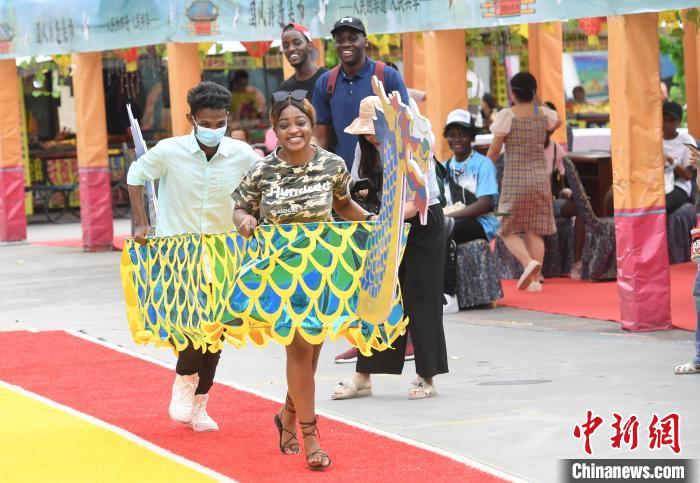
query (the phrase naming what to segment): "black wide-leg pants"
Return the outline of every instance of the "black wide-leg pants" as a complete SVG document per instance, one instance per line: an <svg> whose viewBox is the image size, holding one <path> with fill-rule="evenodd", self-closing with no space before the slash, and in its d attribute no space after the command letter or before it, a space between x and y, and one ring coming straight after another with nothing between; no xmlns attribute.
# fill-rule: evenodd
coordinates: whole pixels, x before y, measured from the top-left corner
<svg viewBox="0 0 700 483"><path fill-rule="evenodd" d="M443 287L445 252L446 243L444 227L444 216L440 204L429 206L428 220L425 226L421 225L418 215L406 221L411 225L404 254L399 270L399 275L404 311L409 318L408 333L400 337L395 343L395 348L373 353L371 357L359 355L356 367L356 372L374 374L378 373L401 374L403 370L407 338L409 332L414 346L416 373L425 379L448 372L446 345L443 324Z"/></svg>

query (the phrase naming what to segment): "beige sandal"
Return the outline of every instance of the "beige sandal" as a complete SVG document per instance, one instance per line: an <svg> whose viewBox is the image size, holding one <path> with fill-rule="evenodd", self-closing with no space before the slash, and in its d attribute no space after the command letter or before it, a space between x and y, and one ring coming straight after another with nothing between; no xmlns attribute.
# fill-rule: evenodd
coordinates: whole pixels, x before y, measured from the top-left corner
<svg viewBox="0 0 700 483"><path fill-rule="evenodd" d="M411 400L420 399L424 399L432 397L438 394L434 385L428 384L422 377L418 376L416 380L412 382L412 386L409 390L408 398Z"/></svg>
<svg viewBox="0 0 700 483"><path fill-rule="evenodd" d="M362 388L358 388L356 384L350 379L345 379L337 384L334 389L331 399L336 400L341 400L362 397L367 397L372 395L372 386Z"/></svg>
<svg viewBox="0 0 700 483"><path fill-rule="evenodd" d="M533 280L537 280L541 270L541 264L535 260L531 260L524 269L523 273L519 279L517 283L517 289L522 291L527 289Z"/></svg>
<svg viewBox="0 0 700 483"><path fill-rule="evenodd" d="M692 361L685 364L677 366L674 370L674 374L680 375L695 374L700 373L700 366Z"/></svg>

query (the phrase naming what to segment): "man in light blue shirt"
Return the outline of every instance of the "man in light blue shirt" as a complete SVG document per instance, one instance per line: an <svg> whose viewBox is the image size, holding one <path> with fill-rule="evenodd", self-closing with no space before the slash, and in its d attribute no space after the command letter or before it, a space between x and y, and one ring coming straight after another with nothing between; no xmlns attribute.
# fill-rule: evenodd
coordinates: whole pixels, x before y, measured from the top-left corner
<svg viewBox="0 0 700 483"><path fill-rule="evenodd" d="M188 233L224 233L234 229L232 218L234 206L230 195L258 157L248 143L224 137L232 94L224 87L212 82L202 82L188 91L187 100L191 110L186 119L194 126L191 134L163 140L132 164L128 172L127 181L135 224L135 240L145 245L147 236L153 234L144 210L143 199L145 181L159 179L159 208L155 230L156 236L169 236ZM203 353L189 343L187 348L179 352L169 414L173 420L188 425L195 431L218 431L218 424L205 412L220 353Z"/></svg>
<svg viewBox="0 0 700 483"><path fill-rule="evenodd" d="M443 133L453 154L452 158L445 163L445 175L444 179L445 193L448 205L445 209L446 220L448 220L448 236L457 244L479 239L492 240L498 232L499 222L492 212L498 192L495 166L490 159L473 150L472 143L475 139L478 120L473 118L469 111L458 109L449 113ZM456 296L456 273L445 273L445 300L444 313L453 313L458 311ZM446 263L446 271L456 268L454 264Z"/></svg>

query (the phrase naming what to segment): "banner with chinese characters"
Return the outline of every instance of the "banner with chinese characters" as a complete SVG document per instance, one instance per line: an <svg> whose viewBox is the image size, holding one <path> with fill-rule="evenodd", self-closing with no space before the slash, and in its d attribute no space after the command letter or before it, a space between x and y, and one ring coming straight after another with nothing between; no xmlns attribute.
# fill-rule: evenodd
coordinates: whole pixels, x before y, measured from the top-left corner
<svg viewBox="0 0 700 483"><path fill-rule="evenodd" d="M249 41L273 40L279 38L281 27L290 22L299 22L307 25L315 37L328 37L335 21L346 16L357 16L363 20L369 34L409 32L540 22L697 7L697 0L635 0L599 0L592 2L577 0L335 0L257 0L242 1L222 0L45 0L3 0L0 4L0 58L107 50L170 42L204 42L230 40Z"/></svg>

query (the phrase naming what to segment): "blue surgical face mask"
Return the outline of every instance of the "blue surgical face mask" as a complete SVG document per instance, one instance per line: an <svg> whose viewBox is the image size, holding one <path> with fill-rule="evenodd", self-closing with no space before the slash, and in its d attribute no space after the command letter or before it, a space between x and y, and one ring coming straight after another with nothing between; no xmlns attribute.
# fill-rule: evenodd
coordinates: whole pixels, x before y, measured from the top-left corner
<svg viewBox="0 0 700 483"><path fill-rule="evenodd" d="M195 135L199 142L208 147L215 147L219 145L226 132L226 124L220 128L214 129L198 126L196 122L193 117L195 128Z"/></svg>

